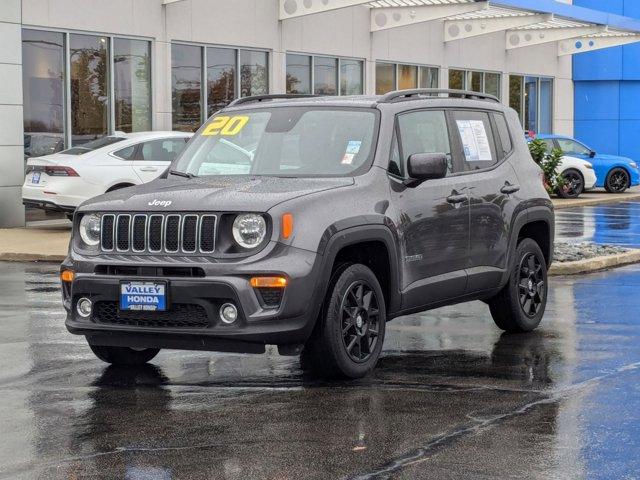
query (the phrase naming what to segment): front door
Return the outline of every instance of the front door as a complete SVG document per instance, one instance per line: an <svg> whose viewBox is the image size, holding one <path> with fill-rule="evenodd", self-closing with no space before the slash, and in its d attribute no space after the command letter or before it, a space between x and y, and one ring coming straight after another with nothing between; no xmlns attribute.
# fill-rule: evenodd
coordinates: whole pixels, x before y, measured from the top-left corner
<svg viewBox="0 0 640 480"><path fill-rule="evenodd" d="M421 110L398 115L389 171L391 192L401 244L403 309L410 309L461 296L465 292L469 242L469 206L467 185L456 176L450 176L457 171L452 153L446 114L441 110ZM428 180L414 187L405 186L407 158L414 153L445 153L450 159L449 176L441 179Z"/></svg>

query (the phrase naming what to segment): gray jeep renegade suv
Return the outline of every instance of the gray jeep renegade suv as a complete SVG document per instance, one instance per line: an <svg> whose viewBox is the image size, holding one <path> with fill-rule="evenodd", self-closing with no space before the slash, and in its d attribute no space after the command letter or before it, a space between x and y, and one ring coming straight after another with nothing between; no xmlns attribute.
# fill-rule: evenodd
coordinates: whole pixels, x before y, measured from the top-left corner
<svg viewBox="0 0 640 480"><path fill-rule="evenodd" d="M360 378L374 367L383 346L386 322L401 315L472 300L485 300L498 327L510 332L536 329L544 313L547 295L547 270L551 262L554 225L553 207L544 188L540 170L531 158L516 114L493 97L471 92L440 90L405 90L374 97L302 97L276 95L242 98L214 115L196 134L183 153L159 179L147 184L112 192L84 203L75 215L71 245L61 270L63 298L69 332L85 336L93 352L105 362L130 365L150 361L161 348L263 353L267 344L277 345L281 355L301 354L302 366L318 373Z"/></svg>

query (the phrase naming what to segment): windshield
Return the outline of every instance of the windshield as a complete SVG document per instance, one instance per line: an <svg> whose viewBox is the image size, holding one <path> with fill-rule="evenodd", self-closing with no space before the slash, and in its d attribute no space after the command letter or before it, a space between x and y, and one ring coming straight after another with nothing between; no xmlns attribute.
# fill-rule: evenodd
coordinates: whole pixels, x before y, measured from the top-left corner
<svg viewBox="0 0 640 480"><path fill-rule="evenodd" d="M373 151L377 122L377 111L372 109L342 108L276 107L251 111L222 113L211 118L196 134L183 153L172 166L172 170L198 176L233 175L295 176L343 176L354 175L368 168Z"/></svg>
<svg viewBox="0 0 640 480"><path fill-rule="evenodd" d="M80 146L78 146L59 152L68 155L81 155L95 150L99 148L105 147L124 140L126 139L124 137L106 136L86 143Z"/></svg>

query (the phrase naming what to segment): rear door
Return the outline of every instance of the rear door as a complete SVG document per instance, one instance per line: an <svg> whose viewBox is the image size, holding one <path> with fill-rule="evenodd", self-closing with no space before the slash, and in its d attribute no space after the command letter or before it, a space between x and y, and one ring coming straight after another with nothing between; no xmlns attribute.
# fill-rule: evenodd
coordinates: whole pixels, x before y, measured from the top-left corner
<svg viewBox="0 0 640 480"><path fill-rule="evenodd" d="M465 290L469 240L469 203L465 180L455 175L460 167L450 139L450 132L446 111L427 109L398 114L389 168L392 203L396 208L396 222L401 243L403 309L411 309L435 303L462 295ZM406 186L403 182L407 177L407 160L413 153L445 153L449 160L449 172L446 178L428 180L414 187Z"/></svg>
<svg viewBox="0 0 640 480"><path fill-rule="evenodd" d="M171 137L169 138L157 139L144 142L138 144L132 163L135 174L139 177L142 183L148 182L158 177L182 151L186 145L188 138L182 137Z"/></svg>
<svg viewBox="0 0 640 480"><path fill-rule="evenodd" d="M455 140L463 151L463 172L461 176L467 180L470 200L470 245L467 269L468 276L467 293L477 292L498 286L507 267L509 234L511 226L511 219L518 202L518 194L520 187L514 170L509 161L513 151L512 136L502 113L477 110L455 110L451 112Z"/></svg>

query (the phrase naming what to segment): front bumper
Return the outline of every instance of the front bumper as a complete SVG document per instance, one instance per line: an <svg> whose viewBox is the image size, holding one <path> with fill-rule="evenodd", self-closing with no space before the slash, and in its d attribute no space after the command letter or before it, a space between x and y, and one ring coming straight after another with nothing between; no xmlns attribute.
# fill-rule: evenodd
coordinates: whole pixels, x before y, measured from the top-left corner
<svg viewBox="0 0 640 480"><path fill-rule="evenodd" d="M319 286L321 257L314 253L274 243L260 260L227 264L216 263L181 266L154 257L152 262L129 262L126 266L121 258L115 262L99 257L90 261L68 258L61 268L74 270L76 274L72 284L63 284L63 299L67 314L66 327L72 334L85 335L92 344L149 348L167 348L258 353L263 352L266 344L274 344L285 349L303 344L311 333L324 295ZM118 307L121 280L167 281L167 312L121 312ZM248 283L252 275L284 274L289 281L277 306L266 305L263 296ZM219 318L220 305L230 302L238 307L239 319L232 325L224 324ZM82 318L76 311L77 300L84 297L91 299L94 307L90 318ZM195 268L203 272L203 276L175 276L174 272Z"/></svg>

